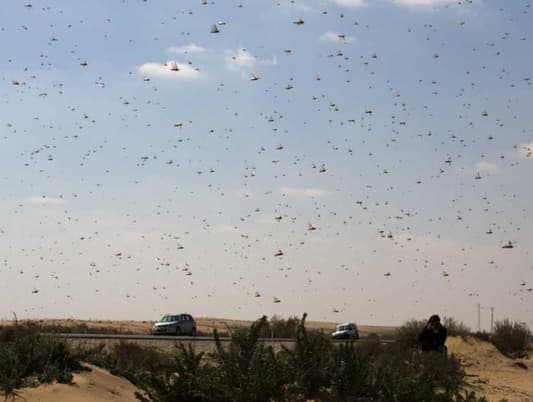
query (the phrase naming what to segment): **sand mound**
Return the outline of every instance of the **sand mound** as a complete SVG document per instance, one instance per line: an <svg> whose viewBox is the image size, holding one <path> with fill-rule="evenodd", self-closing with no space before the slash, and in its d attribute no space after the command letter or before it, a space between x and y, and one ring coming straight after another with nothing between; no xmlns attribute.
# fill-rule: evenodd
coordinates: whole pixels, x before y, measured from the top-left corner
<svg viewBox="0 0 533 402"><path fill-rule="evenodd" d="M18 402L26 401L31 402L55 402L59 401L80 402L104 402L109 401L138 402L135 396L135 392L139 390L127 380L112 375L107 371L98 367L86 364L92 371L84 371L74 374L73 382L71 385L61 384L52 384L44 385L34 388L29 388L23 389L15 400Z"/></svg>
<svg viewBox="0 0 533 402"><path fill-rule="evenodd" d="M450 353L454 353L461 359L466 371L469 388L486 397L491 401L498 402L505 398L508 402L524 402L533 400L533 361L529 359L512 360L504 356L490 343L471 338L450 337L447 342Z"/></svg>

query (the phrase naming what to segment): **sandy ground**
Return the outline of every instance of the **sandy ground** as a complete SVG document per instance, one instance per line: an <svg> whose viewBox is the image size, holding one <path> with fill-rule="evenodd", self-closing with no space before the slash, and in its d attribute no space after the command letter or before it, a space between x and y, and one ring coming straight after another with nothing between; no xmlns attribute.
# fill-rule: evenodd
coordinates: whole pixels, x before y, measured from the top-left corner
<svg viewBox="0 0 533 402"><path fill-rule="evenodd" d="M91 365L87 365L92 371L84 371L74 374L72 385L60 384L43 385L35 388L27 388L20 392L15 401L20 402L24 401L33 402L56 402L60 401L77 402L105 402L109 401L138 402L138 400L135 396L135 392L139 390L127 380L111 375L105 370Z"/></svg>
<svg viewBox="0 0 533 402"><path fill-rule="evenodd" d="M509 402L533 402L533 358L514 360L504 357L492 344L471 338L464 340L460 338L450 338L447 342L450 353L454 353L461 359L467 374L467 382L470 388L480 395L484 395L492 402L499 402L505 399ZM525 368L517 366L522 363Z"/></svg>

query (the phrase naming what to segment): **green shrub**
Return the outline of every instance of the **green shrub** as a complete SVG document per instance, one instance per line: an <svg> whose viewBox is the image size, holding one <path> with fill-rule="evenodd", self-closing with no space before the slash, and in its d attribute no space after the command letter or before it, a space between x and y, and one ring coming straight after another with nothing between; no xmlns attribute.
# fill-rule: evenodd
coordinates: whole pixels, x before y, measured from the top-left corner
<svg viewBox="0 0 533 402"><path fill-rule="evenodd" d="M349 402L356 401L361 397L368 396L370 392L371 362L370 357L372 353L365 353L361 348L357 348L353 342L346 342L339 345L333 351L330 370L331 382L331 388L333 396L336 400Z"/></svg>
<svg viewBox="0 0 533 402"><path fill-rule="evenodd" d="M319 333L309 333L305 330L305 313L298 326L296 339L292 348L283 347L277 354L260 340L261 334L267 324L266 316L257 321L249 328L234 329L229 344L223 344L215 330L215 352L208 354L196 353L192 347L178 346L174 355L169 357L159 352L133 344L122 343L107 351L102 347L93 349L92 359L120 375L127 375L145 392L136 396L143 401L160 402L242 402L246 401L273 402L303 401L312 398L317 401L338 401L409 402L414 401L437 402L487 402L472 393L464 393L462 389L465 374L456 358L434 353L424 353L412 348L405 348L401 342L383 344L376 338L356 342L332 343L329 337ZM415 338L420 329L413 325L408 339Z"/></svg>
<svg viewBox="0 0 533 402"><path fill-rule="evenodd" d="M379 339L371 338L366 339L362 339L354 343L355 347L360 354L365 357L373 361L381 354L385 352L386 348L391 344L383 344Z"/></svg>
<svg viewBox="0 0 533 402"><path fill-rule="evenodd" d="M514 358L526 356L530 348L531 339L532 339L530 330L525 323L515 322L505 319L506 320L495 322L494 332L491 338L492 343L497 347L499 351L507 356Z"/></svg>
<svg viewBox="0 0 533 402"><path fill-rule="evenodd" d="M144 347L134 342L121 341L113 345L108 351L103 343L97 346L85 350L83 354L85 361L107 369L112 374L121 376L127 379L136 385L144 378L146 373L171 373L174 367L171 356L156 349Z"/></svg>
<svg viewBox="0 0 533 402"><path fill-rule="evenodd" d="M48 335L40 335L38 326L30 325L17 325L0 329L0 391L5 395L6 399L16 394L17 389L25 386L55 381L66 383L70 382L72 378L72 371L82 369L79 360L80 356L69 347L65 340Z"/></svg>
<svg viewBox="0 0 533 402"><path fill-rule="evenodd" d="M268 402L272 400L278 400L282 394L283 376L282 370L271 346L266 346L260 340L261 329L266 325L266 317L264 316L249 328L240 328L233 333L227 350L224 349L216 331L214 332L215 338L216 350L211 356L215 365L212 371L211 383L216 390L218 401L249 401L252 394L254 400Z"/></svg>
<svg viewBox="0 0 533 402"><path fill-rule="evenodd" d="M294 347L290 349L284 346L281 353L281 357L284 363L289 387L289 392L309 398L314 397L322 387L326 387L330 386L329 375L327 368L331 366L331 359L333 347L330 337L320 333L307 333L305 326L305 320L308 314L304 314L298 327L296 340Z"/></svg>
<svg viewBox="0 0 533 402"><path fill-rule="evenodd" d="M137 384L145 390L145 396L138 396L139 399L154 402L173 402L177 400L185 402L196 402L209 401L213 392L219 392L211 387L208 379L212 377L212 371L210 367L203 363L204 353L196 353L190 344L186 347L182 344L178 344L173 361L172 369L167 371L150 371L144 375Z"/></svg>
<svg viewBox="0 0 533 402"><path fill-rule="evenodd" d="M13 348L9 348L2 345L0 349L0 392L7 397L6 399L11 396L16 395L16 389L23 387L24 371L24 367L20 360L19 356Z"/></svg>
<svg viewBox="0 0 533 402"><path fill-rule="evenodd" d="M454 401L464 380L464 372L461 368L458 360L453 355L447 359L445 355L434 353L424 353L411 349L406 349L397 344L388 345L376 359L374 364L373 393L377 401L396 401L400 402L421 401L431 402L436 401Z"/></svg>
<svg viewBox="0 0 533 402"><path fill-rule="evenodd" d="M396 334L395 339L398 344L405 348L416 348L418 345L418 337L421 332L428 323L424 320L414 320L414 319L405 323L396 330Z"/></svg>

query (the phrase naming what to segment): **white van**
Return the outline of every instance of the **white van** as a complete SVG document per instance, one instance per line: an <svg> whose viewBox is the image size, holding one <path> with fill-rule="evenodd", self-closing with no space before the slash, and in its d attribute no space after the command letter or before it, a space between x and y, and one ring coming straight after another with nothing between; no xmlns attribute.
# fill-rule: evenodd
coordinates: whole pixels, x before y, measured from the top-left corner
<svg viewBox="0 0 533 402"><path fill-rule="evenodd" d="M359 334L358 329L356 323L343 323L345 324L340 324L336 326L336 330L331 334L333 339L359 339Z"/></svg>

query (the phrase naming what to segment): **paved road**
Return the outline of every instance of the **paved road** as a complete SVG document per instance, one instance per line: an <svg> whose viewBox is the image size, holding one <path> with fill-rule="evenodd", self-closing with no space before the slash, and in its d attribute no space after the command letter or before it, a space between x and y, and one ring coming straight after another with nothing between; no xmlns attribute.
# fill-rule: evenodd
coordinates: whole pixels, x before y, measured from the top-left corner
<svg viewBox="0 0 533 402"><path fill-rule="evenodd" d="M109 340L131 340L154 341L169 341L192 342L214 342L214 337L202 336L190 337L192 336L173 336L134 334L98 334L76 333L62 333L57 335L64 338L71 339ZM266 343L290 343L295 342L295 338L261 338L260 340ZM220 342L228 342L232 339L229 337L220 337ZM382 343L387 343L392 342L389 340L381 340ZM343 342L341 339L335 342Z"/></svg>
<svg viewBox="0 0 533 402"><path fill-rule="evenodd" d="M61 333L57 336L69 339L83 339L106 340L110 339L115 340L134 340L157 341L189 341L193 342L210 341L215 341L214 337L210 336L174 336L156 335L158 336L143 334L99 334L77 333ZM296 340L292 338L261 338L261 341L266 343L271 342L293 342ZM232 339L229 337L219 337L220 341L224 342L228 342Z"/></svg>

